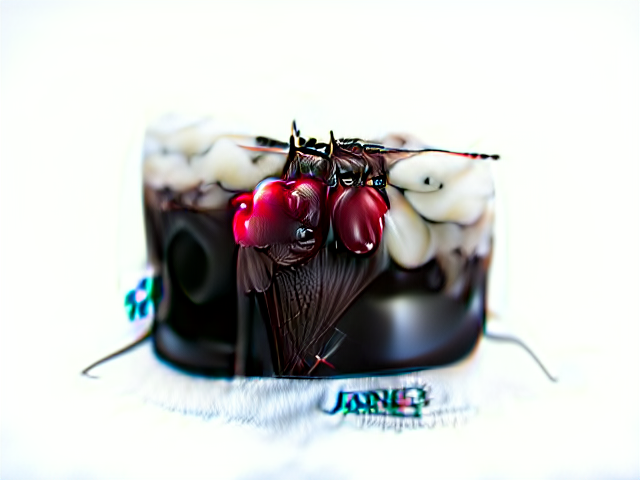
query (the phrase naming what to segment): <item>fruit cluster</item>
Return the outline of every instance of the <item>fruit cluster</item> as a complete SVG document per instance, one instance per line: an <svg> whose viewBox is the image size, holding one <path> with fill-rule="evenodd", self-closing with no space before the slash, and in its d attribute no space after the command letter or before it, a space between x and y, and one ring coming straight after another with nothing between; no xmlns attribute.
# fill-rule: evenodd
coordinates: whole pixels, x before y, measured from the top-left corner
<svg viewBox="0 0 640 480"><path fill-rule="evenodd" d="M327 239L328 233L332 230L336 240L349 251L358 255L372 254L381 243L384 226L384 217L389 208L389 201L385 190L387 177L383 160L380 155L383 151L382 146L363 144L355 140L337 140L331 135L331 144L318 143L315 139L305 141L294 128L287 162L281 179L268 179L257 185L253 192L239 195L232 203L236 211L233 224L235 240L241 246L262 249L275 249L278 257L270 256L280 264L291 265L307 261L315 255Z"/></svg>

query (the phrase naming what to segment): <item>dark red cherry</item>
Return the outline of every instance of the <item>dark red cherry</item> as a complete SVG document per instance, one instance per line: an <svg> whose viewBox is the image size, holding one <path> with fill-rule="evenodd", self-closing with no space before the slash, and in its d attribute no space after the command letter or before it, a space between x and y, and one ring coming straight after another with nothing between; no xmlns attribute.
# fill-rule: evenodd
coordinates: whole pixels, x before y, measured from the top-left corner
<svg viewBox="0 0 640 480"><path fill-rule="evenodd" d="M322 182L309 178L292 181L274 180L265 181L258 185L253 193L239 195L231 204L237 209L233 223L235 242L245 247L265 248L278 246L278 258L284 263L293 263L300 259L309 257L321 247L326 230L327 188Z"/></svg>
<svg viewBox="0 0 640 480"><path fill-rule="evenodd" d="M380 244L384 227L384 215L388 208L381 194L374 188L365 186L361 187L345 187L339 184L331 195L330 199L332 224L337 235L348 250L357 254L364 254L374 251Z"/></svg>

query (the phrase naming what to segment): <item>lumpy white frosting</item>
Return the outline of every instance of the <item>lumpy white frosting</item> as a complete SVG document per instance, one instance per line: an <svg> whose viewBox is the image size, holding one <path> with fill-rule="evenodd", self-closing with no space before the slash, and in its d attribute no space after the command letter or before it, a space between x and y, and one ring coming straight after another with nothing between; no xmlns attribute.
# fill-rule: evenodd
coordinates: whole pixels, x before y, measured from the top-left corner
<svg viewBox="0 0 640 480"><path fill-rule="evenodd" d="M494 185L489 161L469 158L463 156L436 152L425 152L395 163L389 170L389 182L392 186L386 188L392 206L386 216L385 239L392 259L403 268L417 268L437 256L445 269L454 267L447 255L457 250L466 257L477 256L484 257L490 253L494 213Z"/></svg>
<svg viewBox="0 0 640 480"><path fill-rule="evenodd" d="M258 152L251 149L258 146L256 136L230 134L211 119L187 120L176 117L166 117L149 128L146 135L144 145L143 178L145 185L157 190L166 188L183 195L183 201L204 209L224 208L234 191L251 191L259 182L268 177L280 175L285 163L287 151L273 152Z"/></svg>
<svg viewBox="0 0 640 480"><path fill-rule="evenodd" d="M418 268L436 257L446 269L456 269L456 265L450 261L451 253L457 251L465 257L486 256L490 253L494 211L493 202L494 186L489 161L441 152L423 152L389 165L387 193L391 209L386 213L384 239L391 258L403 268ZM182 195L182 201L204 209L225 208L234 191L252 191L264 178L280 176L286 160L287 148L274 151L255 151L259 144L254 136L228 134L213 120L184 120L170 117L149 128L145 141L145 155L143 167L144 184L154 189L170 189ZM418 139L401 135L387 135L389 146L415 149L420 148Z"/></svg>
<svg viewBox="0 0 640 480"><path fill-rule="evenodd" d="M456 155L433 152L426 152L399 162L391 167L389 174L389 183L406 190L405 197L423 217L438 222L454 222L462 224L471 224L477 221L484 210L487 200L493 196L494 187L489 161L475 160Z"/></svg>
<svg viewBox="0 0 640 480"><path fill-rule="evenodd" d="M384 235L385 242L392 259L398 264L404 268L410 269L420 267L437 256L443 256L449 254L458 249L466 256L485 256L489 254L491 247L491 239L494 213L492 197L473 208L480 209L480 215L474 223L467 225L455 223L434 223L424 219L404 196L394 186L388 186L387 191L391 207L387 213Z"/></svg>
<svg viewBox="0 0 640 480"><path fill-rule="evenodd" d="M250 191L261 181L267 177L280 175L286 159L283 154L267 153L258 155L240 146L235 139L228 137L222 137L215 142L205 155L194 157L191 163L192 168L204 183L220 183L225 189Z"/></svg>

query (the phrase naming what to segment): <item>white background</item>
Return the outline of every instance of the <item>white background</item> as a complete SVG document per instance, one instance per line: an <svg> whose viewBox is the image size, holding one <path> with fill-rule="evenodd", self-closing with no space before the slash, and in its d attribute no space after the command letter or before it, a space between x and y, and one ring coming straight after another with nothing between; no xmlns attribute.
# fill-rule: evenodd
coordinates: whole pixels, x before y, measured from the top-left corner
<svg viewBox="0 0 640 480"><path fill-rule="evenodd" d="M44 2L2 1L0 183L1 458L3 478L228 478L251 478L262 469L278 478L379 476L514 478L637 478L640 474L639 250L640 194L639 3L634 1L476 2ZM502 154L496 171L505 229L497 239L504 279L498 307L506 321L541 349L562 380L556 387L461 429L390 434L347 432L309 442L298 449L239 430L173 414L108 407L85 400L74 376L122 314L118 285L125 165L139 144L144 124L166 110L212 114L256 133L287 139L291 118L309 135L369 136L390 131L409 131L440 147Z"/></svg>

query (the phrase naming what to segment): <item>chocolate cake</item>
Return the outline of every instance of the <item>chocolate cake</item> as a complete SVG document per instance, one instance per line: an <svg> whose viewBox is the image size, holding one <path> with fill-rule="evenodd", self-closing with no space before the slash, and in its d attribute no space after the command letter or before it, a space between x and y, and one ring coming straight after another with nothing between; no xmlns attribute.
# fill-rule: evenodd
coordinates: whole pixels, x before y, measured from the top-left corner
<svg viewBox="0 0 640 480"><path fill-rule="evenodd" d="M404 136L394 135L378 141L330 137L326 142L303 138L294 126L289 142L262 137L217 134L204 123L148 133L143 173L145 217L149 260L163 288L155 313L152 335L156 355L179 368L206 376L330 377L388 374L442 366L461 360L473 350L484 330L487 276L491 251L493 215L493 186L489 161L497 156L453 152L404 143Z"/></svg>

